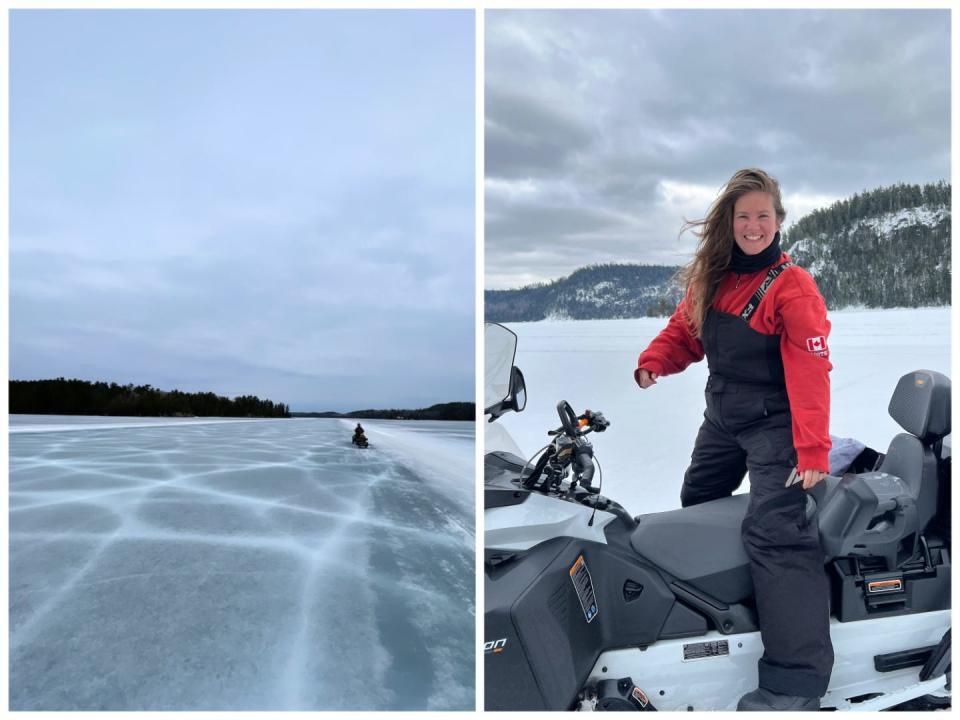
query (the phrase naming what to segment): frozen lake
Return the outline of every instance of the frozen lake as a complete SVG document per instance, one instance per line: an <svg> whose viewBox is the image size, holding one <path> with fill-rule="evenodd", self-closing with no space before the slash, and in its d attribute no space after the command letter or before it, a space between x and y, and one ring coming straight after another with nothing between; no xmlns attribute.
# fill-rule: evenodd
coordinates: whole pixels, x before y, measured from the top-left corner
<svg viewBox="0 0 960 720"><path fill-rule="evenodd" d="M372 449L356 450L348 443L354 422L334 419L237 420L12 416L10 429L9 690L10 710L470 710L474 709L475 625L474 590L474 423L363 421Z"/></svg>
<svg viewBox="0 0 960 720"><path fill-rule="evenodd" d="M622 320L554 321L507 324L519 337L515 364L523 371L528 389L528 407L520 414L509 412L496 421L508 430L528 458L548 442L546 431L560 426L555 404L565 398L579 414L586 409L602 412L611 424L606 432L589 436L603 470L603 494L621 502L632 515L678 508L681 483L705 409L706 361L689 366L683 373L661 378L655 386L641 391L632 378L639 354L666 324L664 317ZM884 453L899 427L888 415L887 405L901 375L920 369L938 371L950 377L950 308L919 308L915 309L849 310L828 313L833 326L829 339L833 369L831 373L831 434L854 438ZM746 480L739 492L749 490Z"/></svg>

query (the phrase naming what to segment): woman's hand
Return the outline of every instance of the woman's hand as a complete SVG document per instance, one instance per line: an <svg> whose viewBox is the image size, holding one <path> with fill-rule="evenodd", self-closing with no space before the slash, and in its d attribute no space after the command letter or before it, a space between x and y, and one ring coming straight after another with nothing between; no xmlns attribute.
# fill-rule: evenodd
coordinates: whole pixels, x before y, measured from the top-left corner
<svg viewBox="0 0 960 720"><path fill-rule="evenodd" d="M809 490L826 477L828 473L817 470L808 469L802 471L800 475L802 479L802 486L804 490Z"/></svg>
<svg viewBox="0 0 960 720"><path fill-rule="evenodd" d="M638 368L635 374L635 380L642 389L646 389L654 384L656 384L658 375L656 373L649 371L644 368Z"/></svg>

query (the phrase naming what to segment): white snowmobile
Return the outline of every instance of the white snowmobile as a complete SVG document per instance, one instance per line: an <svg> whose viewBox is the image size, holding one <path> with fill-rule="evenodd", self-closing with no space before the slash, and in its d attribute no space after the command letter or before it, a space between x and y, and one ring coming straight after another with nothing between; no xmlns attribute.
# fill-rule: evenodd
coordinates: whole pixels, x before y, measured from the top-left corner
<svg viewBox="0 0 960 720"><path fill-rule="evenodd" d="M564 400L558 404L560 428L549 432L553 440L541 454L527 460L496 419L505 412L522 411L527 397L523 375L514 364L516 336L505 327L488 322L486 329L485 564L485 710L733 710L739 698L757 687L757 662L762 652L747 558L739 536L748 496L737 495L692 507L634 517L593 485L595 461L587 434L603 431L609 424L600 412L576 414ZM889 404L890 415L907 431L894 437L877 470L827 478L808 493L808 518L818 523L832 589L830 630L836 659L822 710L938 709L950 706L950 379L939 373L919 370L902 377Z"/></svg>

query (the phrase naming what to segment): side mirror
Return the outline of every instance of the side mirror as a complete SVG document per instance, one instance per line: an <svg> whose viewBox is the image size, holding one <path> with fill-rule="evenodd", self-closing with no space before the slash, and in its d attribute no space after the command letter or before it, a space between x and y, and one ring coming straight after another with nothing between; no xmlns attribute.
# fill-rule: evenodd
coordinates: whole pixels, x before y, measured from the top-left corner
<svg viewBox="0 0 960 720"><path fill-rule="evenodd" d="M486 409L486 413L490 415L489 422L492 422L505 413L511 410L518 412L522 411L525 407L527 399L524 376L518 367L511 366L509 389L508 394L500 402L493 406Z"/></svg>
<svg viewBox="0 0 960 720"><path fill-rule="evenodd" d="M525 383L523 374L518 367L514 366L512 368L509 399L511 400L513 410L520 413L525 407L527 399Z"/></svg>
<svg viewBox="0 0 960 720"><path fill-rule="evenodd" d="M497 323L487 322L485 326L484 348L485 352L484 403L484 413L490 416L490 422L511 410L518 412L524 410L527 400L524 376L514 364L517 342L516 334L504 326Z"/></svg>

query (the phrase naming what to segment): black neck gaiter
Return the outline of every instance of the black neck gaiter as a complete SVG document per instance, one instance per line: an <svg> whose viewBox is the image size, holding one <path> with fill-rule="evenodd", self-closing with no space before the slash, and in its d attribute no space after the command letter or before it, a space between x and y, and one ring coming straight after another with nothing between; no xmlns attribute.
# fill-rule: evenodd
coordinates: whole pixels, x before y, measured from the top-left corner
<svg viewBox="0 0 960 720"><path fill-rule="evenodd" d="M780 233L777 232L772 242L766 249L755 255L746 255L735 243L732 250L729 270L741 274L748 274L760 271L774 264L781 254L780 243Z"/></svg>

